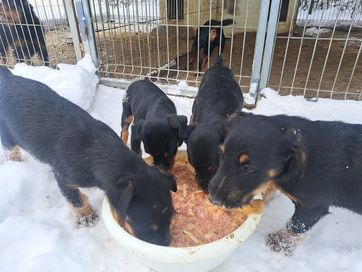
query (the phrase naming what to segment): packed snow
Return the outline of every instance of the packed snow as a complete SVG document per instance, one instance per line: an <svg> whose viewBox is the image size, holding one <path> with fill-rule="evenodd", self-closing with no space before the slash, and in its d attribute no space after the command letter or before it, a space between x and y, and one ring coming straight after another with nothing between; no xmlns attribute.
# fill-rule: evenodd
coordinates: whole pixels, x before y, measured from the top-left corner
<svg viewBox="0 0 362 272"><path fill-rule="evenodd" d="M0 272L27 272L50 271L88 272L97 271L117 272L122 271L136 272L149 271L147 267L143 266L134 256L120 247L107 231L102 221L92 228L75 229L70 210L60 193L50 168L25 153L23 162L6 161L3 149L0 150ZM330 214L319 222L308 234L308 238L301 243L292 257L287 257L272 252L265 244L265 238L268 233L276 231L283 227L293 212L293 206L289 200L280 194L276 194L268 204L259 226L254 233L225 264L222 270L226 272L247 271L304 271L339 271L362 271L362 236L360 232L362 224L362 216L342 209L332 208ZM121 129L120 120L124 91L104 86L96 86L97 78L94 74L95 69L87 58L76 65L60 65L58 71L45 67L32 67L19 63L12 71L16 74L35 79L47 84L60 94L84 108L94 117L103 121L118 133ZM354 101L339 101L320 98L317 102L310 102L301 97L286 96L282 97L270 89L264 89L264 97L253 112L266 115L283 114L304 116L314 120L336 120L362 124L362 103ZM189 98L171 96L177 107L179 113L190 116L193 100ZM104 193L97 189L85 189L95 210L101 215L101 205Z"/></svg>

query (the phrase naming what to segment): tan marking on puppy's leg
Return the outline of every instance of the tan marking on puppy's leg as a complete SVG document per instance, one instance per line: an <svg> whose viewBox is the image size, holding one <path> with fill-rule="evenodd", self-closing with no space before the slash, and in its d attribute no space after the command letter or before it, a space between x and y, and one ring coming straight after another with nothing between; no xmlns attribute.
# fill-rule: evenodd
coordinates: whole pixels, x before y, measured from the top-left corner
<svg viewBox="0 0 362 272"><path fill-rule="evenodd" d="M134 118L133 116L130 116L128 117L124 120L125 124L122 129L121 134L121 138L123 143L126 144L127 144L128 140L129 133L128 132L129 125L131 124Z"/></svg>
<svg viewBox="0 0 362 272"><path fill-rule="evenodd" d="M17 161L22 161L21 151L19 146L16 146L11 149L11 150L6 152L6 157L8 160Z"/></svg>
<svg viewBox="0 0 362 272"><path fill-rule="evenodd" d="M78 189L79 193L82 203L82 207L75 207L69 203L76 221L76 226L77 228L84 227L94 226L99 219L99 217L97 214L93 209L90 204L87 196L84 194Z"/></svg>
<svg viewBox="0 0 362 272"><path fill-rule="evenodd" d="M129 135L128 129L129 128L125 126L125 128L124 126L121 132L121 138L123 143L126 144L127 144Z"/></svg>
<svg viewBox="0 0 362 272"><path fill-rule="evenodd" d="M291 232L286 229L283 229L279 231L268 235L266 241L267 246L269 246L273 251L278 252L284 253L284 255L289 256L293 255L294 252L300 242L304 239L306 235L303 233L304 234L299 234Z"/></svg>

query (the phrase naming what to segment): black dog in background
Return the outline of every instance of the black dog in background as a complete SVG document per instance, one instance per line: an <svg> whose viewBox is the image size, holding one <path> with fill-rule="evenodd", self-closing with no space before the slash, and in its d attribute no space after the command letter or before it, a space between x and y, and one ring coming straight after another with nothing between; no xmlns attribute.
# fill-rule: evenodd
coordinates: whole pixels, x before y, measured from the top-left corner
<svg viewBox="0 0 362 272"><path fill-rule="evenodd" d="M172 176L146 164L142 159L121 142L117 134L104 123L94 119L84 110L59 95L42 83L14 75L4 67L0 67L0 135L3 146L8 150L13 150L18 145L39 160L51 166L61 192L69 203L75 213L79 225L93 225L98 218L89 203L86 196L79 191L79 187L97 187L104 190L111 204L119 214L123 222L131 226L133 233L139 238L152 243L163 245L169 245L169 226L173 211L170 190L176 191L176 183Z"/></svg>
<svg viewBox="0 0 362 272"><path fill-rule="evenodd" d="M7 56L7 52L10 48L14 48L13 57L18 62L23 62L28 60L37 53L42 60L44 61L45 65L49 65L49 60L42 27L38 18L34 12L33 7L25 0L0 0L0 54L3 59Z"/></svg>
<svg viewBox="0 0 362 272"><path fill-rule="evenodd" d="M180 146L186 137L187 121L187 117L182 115L177 115L175 105L167 96L164 92L153 83L147 80L139 80L130 84L126 92L123 103L123 109L121 121L122 129L121 138L126 145L128 138L128 128L132 121L135 121L132 127L131 142L131 149L141 155L141 140L144 145L145 152L151 155L156 166L160 166L166 169L170 169L173 165L178 146Z"/></svg>
<svg viewBox="0 0 362 272"><path fill-rule="evenodd" d="M274 250L290 255L293 251L305 232L312 228L323 216L327 215L330 206L342 207L362 215L362 125L348 124L341 122L313 121L302 118L282 115L269 117L242 113L236 119L224 142L225 147L218 171L210 181L209 190L212 202L231 208L242 206L246 204L257 194L274 189L278 189L285 194L294 202L295 210L285 229L268 236L267 244Z"/></svg>
<svg viewBox="0 0 362 272"><path fill-rule="evenodd" d="M226 19L222 21L212 20L205 22L203 26L199 27L194 38L190 55L190 61L189 63L192 67L195 62L200 72L204 68L208 61L209 57L217 46L222 48L218 54L222 54L225 44L225 35L221 27L233 24L233 19ZM197 59L198 53L199 55L199 59ZM209 43L210 45L210 52L209 49Z"/></svg>
<svg viewBox="0 0 362 272"><path fill-rule="evenodd" d="M204 191L207 191L209 181L215 173L219 164L219 147L222 141L217 129L225 121L228 116L241 111L243 103L243 95L239 84L234 80L234 76L231 70L227 67L223 65L221 57L218 57L215 61L214 66L210 67L205 73L200 85L199 90L192 106L192 117L191 123L188 129L187 150L189 161L194 168L196 173L196 179Z"/></svg>

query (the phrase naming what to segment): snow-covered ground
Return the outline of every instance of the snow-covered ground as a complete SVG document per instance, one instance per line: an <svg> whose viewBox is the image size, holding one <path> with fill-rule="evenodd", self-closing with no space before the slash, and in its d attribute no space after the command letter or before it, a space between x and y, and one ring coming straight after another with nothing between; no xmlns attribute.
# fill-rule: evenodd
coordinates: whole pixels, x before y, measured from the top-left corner
<svg viewBox="0 0 362 272"><path fill-rule="evenodd" d="M5 272L74 271L141 272L150 270L137 261L134 257L119 246L111 237L101 220L94 228L76 229L73 224L70 210L60 193L49 167L40 163L26 154L23 162L6 161L4 153L0 148L0 271ZM293 271L297 272L320 271L338 272L343 271L362 271L362 237L361 232L362 216L341 209L333 208L330 215L320 221L310 233L307 239L302 242L292 257L287 257L273 253L264 244L265 235L282 227L293 212L293 207L290 201L278 193L268 204L259 226L255 232L222 267L224 272L249 271ZM39 80L49 85L62 95L85 108L96 118L102 120L119 133L123 91L103 86L96 87L97 78L92 74L93 68L88 58L76 66L63 65L59 71L43 67L30 67L19 63L12 72ZM272 90L266 89L264 93L266 97L260 101L255 113L271 115L282 114L305 116L314 120L337 120L362 124L362 103L353 101L339 101L320 99L316 102L309 102L300 97L282 97ZM172 97L180 114L190 115L193 100L188 98ZM94 208L101 214L101 205L103 194L99 189L86 190Z"/></svg>

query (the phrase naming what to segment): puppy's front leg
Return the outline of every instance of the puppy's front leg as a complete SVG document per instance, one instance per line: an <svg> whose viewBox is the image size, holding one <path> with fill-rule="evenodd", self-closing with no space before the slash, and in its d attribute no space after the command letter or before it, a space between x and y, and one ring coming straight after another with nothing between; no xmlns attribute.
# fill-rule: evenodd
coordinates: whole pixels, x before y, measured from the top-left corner
<svg viewBox="0 0 362 272"><path fill-rule="evenodd" d="M121 138L124 144L127 144L128 140L128 129L133 120L133 118L130 106L128 103L128 101L124 101L123 104L123 110L121 120L122 131L121 132ZM128 97L123 98L126 100L127 98Z"/></svg>
<svg viewBox="0 0 362 272"><path fill-rule="evenodd" d="M275 233L269 234L266 241L267 245L274 251L278 252L282 252L288 256L292 255L294 251L299 243L305 236L305 232L309 230L324 216L328 213L328 207L320 206L321 207L305 208L299 204L295 203L295 211L292 217L288 222L286 228L279 231Z"/></svg>
<svg viewBox="0 0 362 272"><path fill-rule="evenodd" d="M99 218L97 214L93 209L90 204L86 195L82 193L79 189L75 187L71 187L63 183L58 181L58 185L63 195L66 199L70 205L76 220L76 227L87 227L95 225Z"/></svg>

